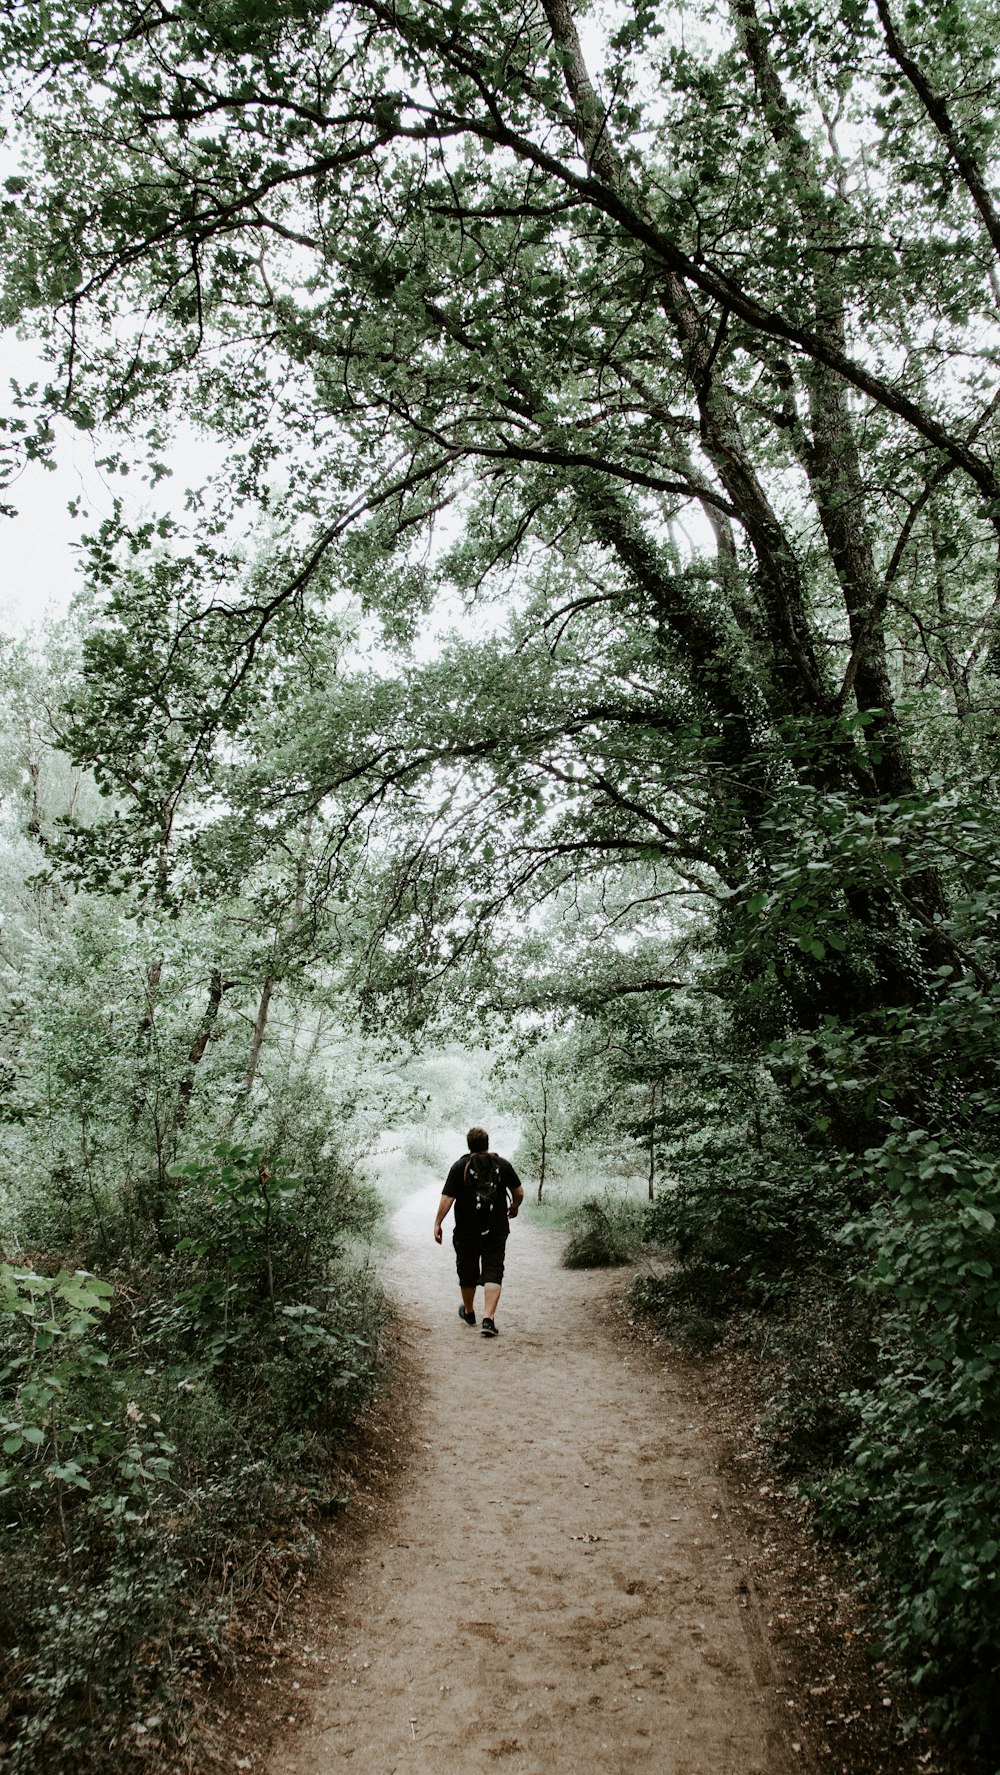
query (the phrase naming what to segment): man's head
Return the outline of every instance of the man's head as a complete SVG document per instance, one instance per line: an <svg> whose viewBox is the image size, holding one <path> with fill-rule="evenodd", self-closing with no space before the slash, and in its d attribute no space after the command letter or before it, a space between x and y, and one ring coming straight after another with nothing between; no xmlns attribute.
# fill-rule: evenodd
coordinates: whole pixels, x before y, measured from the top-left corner
<svg viewBox="0 0 1000 1775"><path fill-rule="evenodd" d="M469 1151L473 1153L486 1153L489 1149L489 1137L487 1132L479 1127L473 1127L467 1133L467 1143Z"/></svg>

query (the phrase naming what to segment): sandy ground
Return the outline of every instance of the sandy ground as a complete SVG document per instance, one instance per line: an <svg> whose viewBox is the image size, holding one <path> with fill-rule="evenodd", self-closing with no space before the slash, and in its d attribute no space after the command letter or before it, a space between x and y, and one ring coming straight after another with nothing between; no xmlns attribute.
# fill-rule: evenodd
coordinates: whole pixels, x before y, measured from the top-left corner
<svg viewBox="0 0 1000 1775"><path fill-rule="evenodd" d="M769 1655L744 1573L744 1550L724 1508L710 1426L700 1421L682 1376L618 1339L607 1303L617 1278L559 1268L561 1237L522 1218L512 1228L497 1340L461 1325L452 1247L431 1242L437 1187L415 1193L396 1216L388 1280L405 1314L420 1390L414 1414L415 1438L382 1536L372 1536L336 1591L319 1654L325 1677L271 1759L271 1775L462 1775L494 1767L503 1775L783 1775L806 1764L773 1697Z"/></svg>

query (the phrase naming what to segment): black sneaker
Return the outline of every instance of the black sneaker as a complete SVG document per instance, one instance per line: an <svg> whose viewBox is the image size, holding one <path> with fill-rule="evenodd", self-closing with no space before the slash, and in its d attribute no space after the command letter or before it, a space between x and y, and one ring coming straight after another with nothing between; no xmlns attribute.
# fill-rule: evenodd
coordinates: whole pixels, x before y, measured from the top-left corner
<svg viewBox="0 0 1000 1775"><path fill-rule="evenodd" d="M474 1310L468 1312L464 1309L464 1305L460 1304L458 1310L458 1314L463 1323L473 1327L476 1323L476 1315Z"/></svg>
<svg viewBox="0 0 1000 1775"><path fill-rule="evenodd" d="M498 1330L492 1318L484 1318L482 1323L481 1332L484 1337L496 1337L498 1334Z"/></svg>

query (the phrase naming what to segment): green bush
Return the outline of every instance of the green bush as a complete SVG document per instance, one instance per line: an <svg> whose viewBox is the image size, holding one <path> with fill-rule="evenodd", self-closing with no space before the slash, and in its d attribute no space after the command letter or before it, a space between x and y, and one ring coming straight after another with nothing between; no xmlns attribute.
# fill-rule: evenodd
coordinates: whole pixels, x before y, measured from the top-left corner
<svg viewBox="0 0 1000 1775"><path fill-rule="evenodd" d="M562 1254L562 1264L568 1268L588 1268L620 1266L632 1262L641 1244L642 1230L642 1210L635 1203L607 1199L602 1202L592 1198L581 1202L574 1212L571 1234Z"/></svg>
<svg viewBox="0 0 1000 1775"><path fill-rule="evenodd" d="M686 1166L683 1181L663 1193L647 1210L646 1237L672 1252L681 1266L675 1277L665 1279L664 1300L715 1317L746 1308L769 1308L793 1294L807 1276L830 1267L835 1252L838 1271L844 1262L835 1242L853 1203L831 1171L808 1167L802 1154L784 1153L777 1157L745 1150L728 1152L725 1161Z"/></svg>
<svg viewBox="0 0 1000 1775"><path fill-rule="evenodd" d="M637 1279L634 1297L685 1342L708 1344L723 1333L752 1349L761 1397L761 1422L780 1468L799 1479L822 1527L860 1548L881 1613L884 1653L912 1686L928 1719L962 1742L989 1753L997 1744L994 1697L1000 1676L1000 1480L995 1457L1000 1434L1000 1169L994 1157L898 1124L883 1144L836 1168L804 1150L772 1161L750 1147L730 1154L721 1175L708 1165L689 1167L684 1182L648 1210L647 1235L672 1252L678 1265L669 1275Z"/></svg>
<svg viewBox="0 0 1000 1775"><path fill-rule="evenodd" d="M226 1145L176 1168L171 1257L132 1262L107 1281L45 1265L0 1268L0 1378L6 1463L0 1496L4 1516L0 1654L5 1676L0 1731L11 1775L122 1775L177 1745L186 1732L186 1695L193 1665L226 1658L226 1624L269 1572L300 1565L315 1544L315 1518L337 1506L336 1452L351 1419L374 1387L383 1358L384 1304L377 1279L346 1250L357 1232L372 1225L378 1204L329 1157L297 1172L250 1146Z"/></svg>
<svg viewBox="0 0 1000 1775"><path fill-rule="evenodd" d="M865 1545L885 1601L885 1645L927 1703L931 1718L983 1748L996 1744L995 1698L1000 1677L1000 1477L996 1457L1000 1428L1000 1180L997 1163L911 1131L894 1135L868 1162L886 1180L887 1198L845 1231L845 1240L867 1258L861 1288L884 1307L879 1323L879 1385L851 1395L846 1402L859 1426L840 1471L813 1489L824 1523Z"/></svg>

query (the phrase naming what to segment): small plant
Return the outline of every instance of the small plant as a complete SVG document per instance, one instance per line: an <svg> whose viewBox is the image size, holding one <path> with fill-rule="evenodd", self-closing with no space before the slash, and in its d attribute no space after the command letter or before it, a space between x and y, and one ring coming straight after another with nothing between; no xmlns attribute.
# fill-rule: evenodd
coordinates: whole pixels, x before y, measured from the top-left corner
<svg viewBox="0 0 1000 1775"><path fill-rule="evenodd" d="M281 1161L270 1162L263 1148L218 1144L209 1158L176 1165L170 1175L189 1187L182 1189L177 1206L182 1215L200 1221L199 1229L179 1239L176 1250L204 1263L209 1273L202 1284L194 1283L187 1293L194 1311L227 1314L230 1297L268 1302L275 1310L275 1248L291 1219L289 1211L298 1191L298 1179L284 1171Z"/></svg>
<svg viewBox="0 0 1000 1775"><path fill-rule="evenodd" d="M108 1313L113 1287L86 1272L61 1270L52 1278L5 1263L0 1264L0 1306L13 1353L0 1371L0 1396L3 1400L2 1451L10 1465L0 1470L0 1494L25 1488L36 1493L49 1484L55 1489L65 1539L63 1489L91 1490L87 1469L98 1463L103 1432L92 1423L73 1421L81 1387L108 1366L108 1354L94 1343L91 1336L102 1315Z"/></svg>

